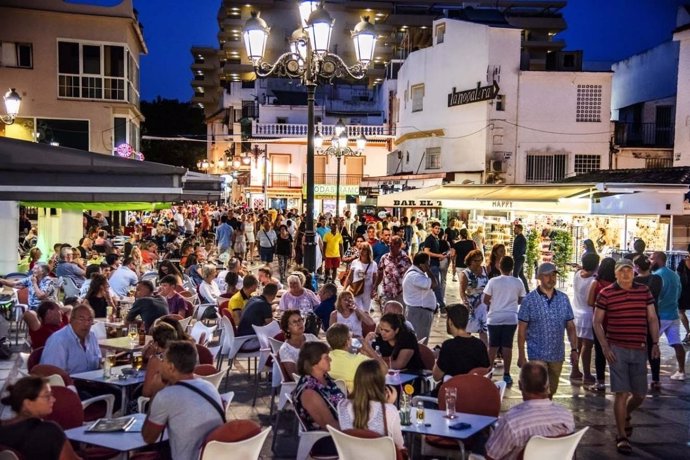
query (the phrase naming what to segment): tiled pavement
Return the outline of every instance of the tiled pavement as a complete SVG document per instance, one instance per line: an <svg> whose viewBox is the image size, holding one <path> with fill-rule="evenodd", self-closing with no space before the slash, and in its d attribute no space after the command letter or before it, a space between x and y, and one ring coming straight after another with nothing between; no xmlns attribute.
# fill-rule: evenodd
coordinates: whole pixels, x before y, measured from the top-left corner
<svg viewBox="0 0 690 460"><path fill-rule="evenodd" d="M687 382L670 381L668 377L676 370L675 355L662 338L661 342L662 364L661 378L663 387L661 392L649 395L639 411L635 412L633 419L634 433L631 438L634 454L628 458L651 459L690 459L690 376ZM577 428L590 427L577 450L578 459L593 459L600 460L622 458L616 451L614 444L615 424L613 417L613 395L608 392L604 395L587 392L580 386L571 385L567 378L571 367L565 363L555 400L570 409L574 414ZM235 392L233 415L237 418L247 418L255 420L264 425L269 425L269 383L264 380L259 388L259 397L254 408L251 404L255 385L253 380L249 381L244 372L233 371L228 380L221 385L221 391L227 382L227 389ZM294 420L288 412L281 419L275 453L271 451L271 437L264 448L264 458L294 458L297 444ZM0 361L0 388L4 388L7 380L15 376L18 357L16 353L11 361ZM432 347L445 339L445 320L437 315L430 340ZM521 402L521 396L516 384L507 390L502 405L502 412ZM453 283L449 275L446 296L448 304L457 300L458 282ZM519 371L514 363L510 371L516 382ZM9 417L9 412L0 406L0 418Z"/></svg>

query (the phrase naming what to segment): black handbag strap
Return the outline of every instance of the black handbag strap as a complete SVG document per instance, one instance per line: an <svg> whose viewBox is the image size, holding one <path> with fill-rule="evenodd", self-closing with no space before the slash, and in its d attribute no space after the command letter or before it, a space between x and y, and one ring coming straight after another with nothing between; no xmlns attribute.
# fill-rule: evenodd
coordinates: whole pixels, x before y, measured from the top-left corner
<svg viewBox="0 0 690 460"><path fill-rule="evenodd" d="M220 415L223 423L226 423L225 413L220 405L213 399L207 394L195 387L183 381L179 381L174 384L179 385L189 389L201 396L209 402Z"/></svg>

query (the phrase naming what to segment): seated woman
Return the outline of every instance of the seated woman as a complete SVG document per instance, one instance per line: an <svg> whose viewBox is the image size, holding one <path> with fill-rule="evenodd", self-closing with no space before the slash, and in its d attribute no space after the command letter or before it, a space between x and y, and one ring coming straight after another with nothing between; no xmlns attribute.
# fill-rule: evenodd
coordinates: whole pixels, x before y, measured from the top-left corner
<svg viewBox="0 0 690 460"><path fill-rule="evenodd" d="M421 372L424 368L415 334L408 329L404 322L402 315L388 313L383 315L379 323L378 328L379 336L375 342L373 347L379 347L382 357L390 359L389 369L405 370L411 372Z"/></svg>
<svg viewBox="0 0 690 460"><path fill-rule="evenodd" d="M1 400L2 404L10 406L16 415L13 419L0 421L0 439L2 444L18 452L23 458L30 459L53 460L62 460L79 459L61 428L55 422L41 420L52 412L55 399L52 395L47 379L36 376L29 376L18 380L15 384L8 387L9 395Z"/></svg>
<svg viewBox="0 0 690 460"><path fill-rule="evenodd" d="M300 351L304 344L311 341L319 341L316 337L311 334L305 334L305 323L299 310L289 310L283 313L280 322L280 326L285 336L285 341L279 350L279 358L289 376L297 372L297 364Z"/></svg>
<svg viewBox="0 0 690 460"><path fill-rule="evenodd" d="M218 303L221 296L221 292L215 280L217 268L213 264L204 264L201 269L201 273L203 280L199 288L199 293L203 302L208 303Z"/></svg>
<svg viewBox="0 0 690 460"><path fill-rule="evenodd" d="M279 303L279 310L285 310L294 309L301 310L303 309L311 311L321 302L314 292L304 287L304 281L297 274L291 274L287 279L288 289L282 296Z"/></svg>
<svg viewBox="0 0 690 460"><path fill-rule="evenodd" d="M182 283L183 279L181 272L175 264L169 260L164 260L160 262L158 269L158 278L161 279L168 275L174 275L177 280L176 286L182 287Z"/></svg>
<svg viewBox="0 0 690 460"><path fill-rule="evenodd" d="M107 307L115 308L115 303L109 292L110 287L108 281L104 275L96 273L92 275L91 282L87 293L85 299L93 309L96 318L103 318L107 317Z"/></svg>
<svg viewBox="0 0 690 460"><path fill-rule="evenodd" d="M328 374L330 370L329 347L321 342L310 342L305 344L299 354L298 363L298 370L301 377L293 393L293 398L295 410L308 431L325 430L327 425L340 429L336 409L345 396ZM331 437L317 441L311 452L321 455L338 455Z"/></svg>
<svg viewBox="0 0 690 460"><path fill-rule="evenodd" d="M393 387L385 385L385 376L378 362L374 360L367 360L360 364L355 374L353 391L346 400L341 401L337 407L339 424L342 430L353 429L367 429L378 433L384 436L391 436L397 448L404 449L404 444L398 411L394 404L397 398L397 392Z"/></svg>
<svg viewBox="0 0 690 460"><path fill-rule="evenodd" d="M23 318L27 325L32 349L36 349L44 346L47 340L50 335L63 327L68 323L63 316L59 305L53 301L47 300L41 303L35 312L30 310L24 313Z"/></svg>
<svg viewBox="0 0 690 460"><path fill-rule="evenodd" d="M166 386L161 377L160 371L163 361L163 357L168 342L178 340L178 334L174 327L165 322L161 321L151 329L152 340L142 352L144 360L146 364L146 372L145 379L142 386L142 395L148 397L152 397L159 391Z"/></svg>
<svg viewBox="0 0 690 460"><path fill-rule="evenodd" d="M373 330L375 323L369 314L357 308L353 294L348 291L342 291L337 298L334 311L330 313L329 325L338 323L347 325L354 337L363 337L363 332L362 325L365 324Z"/></svg>

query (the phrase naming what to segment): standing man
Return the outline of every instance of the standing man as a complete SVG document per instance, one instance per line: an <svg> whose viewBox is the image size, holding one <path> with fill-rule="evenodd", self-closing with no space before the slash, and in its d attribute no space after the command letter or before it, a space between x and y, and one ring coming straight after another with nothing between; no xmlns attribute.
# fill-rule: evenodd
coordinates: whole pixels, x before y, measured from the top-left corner
<svg viewBox="0 0 690 460"><path fill-rule="evenodd" d="M221 223L216 229L215 235L216 243L218 247L219 254L227 252L230 248L232 239L233 231L232 227L228 224L228 220L226 215L220 216Z"/></svg>
<svg viewBox="0 0 690 460"><path fill-rule="evenodd" d="M379 264L382 256L390 251L391 230L387 228L383 228L381 232L381 239L375 243L372 247L374 261Z"/></svg>
<svg viewBox="0 0 690 460"><path fill-rule="evenodd" d="M661 291L658 298L658 306L660 325L659 334L665 334L670 346L674 348L678 365L678 371L671 375L670 380L685 381L685 358L686 354L683 346L681 342L680 331L679 302L681 291L681 284L679 275L674 271L668 268L666 265L667 258L665 253L660 251L655 251L650 258L652 265L653 274L662 278L663 283Z"/></svg>
<svg viewBox="0 0 690 460"><path fill-rule="evenodd" d="M334 224L323 238L324 245L325 265L325 282L335 282L338 268L339 268L341 262L341 258L344 253L343 242L343 238L337 224Z"/></svg>
<svg viewBox="0 0 690 460"><path fill-rule="evenodd" d="M392 236L390 246L390 252L382 256L378 265L378 274L374 289L378 289L379 284L383 284L383 290L380 303L382 305L391 300L403 303L403 290L402 281L405 274L412 265L410 258L402 249L403 241L399 236Z"/></svg>
<svg viewBox="0 0 690 460"><path fill-rule="evenodd" d="M445 303L441 289L440 270L440 261L447 258L447 254L441 253L439 235L441 227L439 222L433 222L431 228L432 230L430 235L428 235L424 243L424 253L429 256L429 267L436 281L434 289L434 294L436 298L436 301L443 313L445 310Z"/></svg>
<svg viewBox="0 0 690 460"><path fill-rule="evenodd" d="M522 224L515 224L514 231L515 235L512 248L512 254L514 262L513 276L520 279L523 283L526 292L529 292L529 286L524 273L524 264L526 260L527 245L527 241L523 233L523 228Z"/></svg>
<svg viewBox="0 0 690 460"><path fill-rule="evenodd" d="M565 349L563 337L564 330L567 331L568 337L571 347L571 362L577 362L579 355L573 311L568 296L564 293L555 289L558 272L554 264L548 263L543 263L538 268L536 276L540 285L534 290L528 293L523 300L518 315L518 368L528 361L525 354L525 342L527 342L529 361L538 360L544 362L548 370L551 398L556 393L565 355Z"/></svg>
<svg viewBox="0 0 690 460"><path fill-rule="evenodd" d="M628 259L620 259L615 266L616 282L601 290L596 300L593 324L594 330L610 368L610 376L611 390L615 393L614 410L617 429L616 446L620 453L629 454L633 451L628 438L632 433L631 415L644 401L647 391L647 335L648 327L652 341L652 358L659 358L659 325L654 305L654 299L648 287L634 282L633 262ZM606 330L602 327L606 322Z"/></svg>
<svg viewBox="0 0 690 460"><path fill-rule="evenodd" d="M412 324L418 338L424 338L424 343L428 343L434 312L436 308L436 298L434 294L434 290L438 284L437 279L430 269L429 262L429 255L423 252L415 255L413 262L413 266L405 273L402 284L403 297L406 308L406 317Z"/></svg>
<svg viewBox="0 0 690 460"><path fill-rule="evenodd" d="M262 225L262 229L258 232L257 237L259 245L260 260L266 264L271 264L273 260L275 246L277 242L277 237L276 233L272 227L269 219L265 219Z"/></svg>

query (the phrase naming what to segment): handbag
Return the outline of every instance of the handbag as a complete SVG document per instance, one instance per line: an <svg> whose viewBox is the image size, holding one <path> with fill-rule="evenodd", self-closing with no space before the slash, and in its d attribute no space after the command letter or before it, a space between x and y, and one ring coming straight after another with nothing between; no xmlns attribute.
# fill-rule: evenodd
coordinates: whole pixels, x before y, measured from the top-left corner
<svg viewBox="0 0 690 460"><path fill-rule="evenodd" d="M365 283L366 279L366 275L371 264L371 261L367 266L364 273L364 277L360 280L354 281L348 286L348 290L356 297L362 295L364 291Z"/></svg>
<svg viewBox="0 0 690 460"><path fill-rule="evenodd" d="M350 269L348 268L338 274L337 277L341 285L344 285L350 273Z"/></svg>

